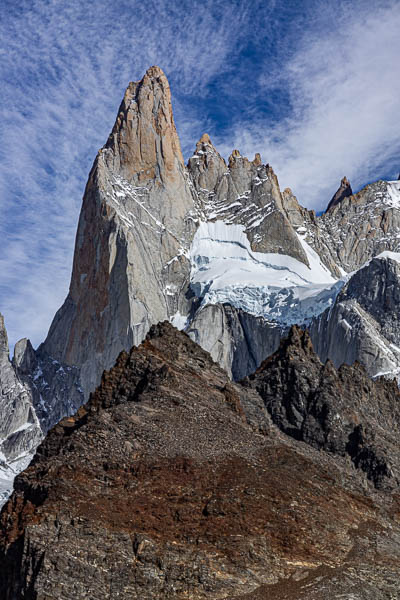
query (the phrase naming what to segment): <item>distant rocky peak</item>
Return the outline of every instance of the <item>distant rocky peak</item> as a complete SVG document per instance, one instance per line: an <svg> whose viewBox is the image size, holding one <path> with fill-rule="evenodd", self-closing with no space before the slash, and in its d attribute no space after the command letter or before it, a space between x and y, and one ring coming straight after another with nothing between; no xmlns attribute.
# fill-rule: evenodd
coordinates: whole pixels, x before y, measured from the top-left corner
<svg viewBox="0 0 400 600"><path fill-rule="evenodd" d="M36 369L38 361L35 352L29 339L23 338L17 342L14 349L13 364L16 369L18 373L21 373L25 375L31 374Z"/></svg>
<svg viewBox="0 0 400 600"><path fill-rule="evenodd" d="M0 312L0 360L4 358L8 359L9 353L8 339L7 332L5 327L4 318L2 314Z"/></svg>
<svg viewBox="0 0 400 600"><path fill-rule="evenodd" d="M213 192L227 171L227 166L225 160L218 152L212 143L208 134L205 132L197 143L194 154L189 158L187 167L197 192Z"/></svg>
<svg viewBox="0 0 400 600"><path fill-rule="evenodd" d="M231 154L229 158L229 163L230 165L235 163L235 160L238 159L244 158L245 160L249 160L245 157L243 157L238 149L234 149Z"/></svg>
<svg viewBox="0 0 400 600"><path fill-rule="evenodd" d="M277 177L269 164L263 164L259 152L251 162L236 149L232 151L227 164L212 145L208 135L204 135L197 144L195 153L188 161L188 171L199 199L200 211L203 220L221 220L228 225L243 225L252 250L257 252L286 254L309 266L309 262L303 247L285 213Z"/></svg>
<svg viewBox="0 0 400 600"><path fill-rule="evenodd" d="M200 151L208 153L209 152L213 153L217 152L210 138L209 134L205 133L204 133L199 140L196 145L196 151Z"/></svg>
<svg viewBox="0 0 400 600"><path fill-rule="evenodd" d="M137 185L158 179L163 182L170 177L174 178L177 167L184 170L184 163L179 140L173 117L170 88L166 76L159 67L153 66L147 70L142 80L129 83L122 102L112 131L102 151L107 165L110 169L128 181Z"/></svg>
<svg viewBox="0 0 400 600"><path fill-rule="evenodd" d="M262 165L262 161L260 153L255 153L255 156L252 162L253 165L256 166L260 166Z"/></svg>
<svg viewBox="0 0 400 600"><path fill-rule="evenodd" d="M341 181L340 186L332 198L328 205L327 210L328 212L332 208L337 205L345 198L354 195L349 181L345 175Z"/></svg>

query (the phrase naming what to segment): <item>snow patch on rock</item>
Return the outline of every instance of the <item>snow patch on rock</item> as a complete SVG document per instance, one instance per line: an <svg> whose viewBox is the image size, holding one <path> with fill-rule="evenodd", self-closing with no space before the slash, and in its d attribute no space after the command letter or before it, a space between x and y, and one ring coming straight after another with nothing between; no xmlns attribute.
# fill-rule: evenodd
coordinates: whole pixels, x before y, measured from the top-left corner
<svg viewBox="0 0 400 600"><path fill-rule="evenodd" d="M399 180L395 181L387 181L387 194L386 203L390 205L391 207L400 209L400 181Z"/></svg>

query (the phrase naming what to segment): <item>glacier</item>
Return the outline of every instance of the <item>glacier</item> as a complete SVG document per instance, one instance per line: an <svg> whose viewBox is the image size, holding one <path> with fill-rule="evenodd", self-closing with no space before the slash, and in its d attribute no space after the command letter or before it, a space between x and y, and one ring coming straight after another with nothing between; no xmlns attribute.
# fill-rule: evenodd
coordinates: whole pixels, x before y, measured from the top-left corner
<svg viewBox="0 0 400 600"><path fill-rule="evenodd" d="M201 301L202 306L209 304L228 303L251 314L284 324L306 323L332 305L345 282L345 278L337 280L333 278L330 272L322 263L317 254L307 243L301 234L297 234L307 256L309 266L288 255L276 253L260 253L252 250L243 225L217 221L201 222L194 237L190 250L190 257L192 266L190 285L193 292Z"/></svg>

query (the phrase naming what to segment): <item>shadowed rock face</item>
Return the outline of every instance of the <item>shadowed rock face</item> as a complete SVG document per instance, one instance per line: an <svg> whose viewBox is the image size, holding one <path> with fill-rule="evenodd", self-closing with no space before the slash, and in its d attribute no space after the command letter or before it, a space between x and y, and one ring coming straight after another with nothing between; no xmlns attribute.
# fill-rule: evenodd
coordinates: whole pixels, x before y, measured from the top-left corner
<svg viewBox="0 0 400 600"><path fill-rule="evenodd" d="M18 377L9 357L8 339L2 315L0 313L0 506L10 494L14 473L26 467L43 436L43 433L36 415L30 390Z"/></svg>
<svg viewBox="0 0 400 600"><path fill-rule="evenodd" d="M244 385L232 384L208 354L183 334L165 323L153 327L142 345L120 355L114 368L103 374L101 385L75 416L64 420L50 432L29 468L17 478L15 492L1 513L0 540L0 597L5 599L90 599L244 598L311 599L348 597L356 588L359 599L383 599L397 593L400 550L399 501L397 491L381 493L365 482L361 468L356 470L334 435L329 438L329 452L318 451L312 445L325 448L309 427L308 445L282 434L272 422L270 416L283 427L290 404L298 407L300 396L307 401L302 412L320 417L307 396L325 369L314 355L308 337L296 328L274 356ZM373 425L365 408L352 398L355 388L344 375L331 371L325 388L326 402L345 402L351 406L361 427ZM398 418L384 395L399 399L388 383L370 383L370 394L380 398L390 429ZM360 387L366 384L366 376L360 368L348 369ZM268 387L275 386L275 405L269 400ZM363 443L361 437L349 440L356 446ZM321 420L321 431L327 431L326 421ZM278 379L278 364L283 375ZM337 439L343 434L339 425Z"/></svg>
<svg viewBox="0 0 400 600"><path fill-rule="evenodd" d="M12 491L14 476L28 465L45 433L64 416L73 414L83 403L83 395L79 385L79 372L45 355L34 351L29 340L23 339L16 343L12 362L9 357L8 339L3 317L0 313L0 506L2 506Z"/></svg>
<svg viewBox="0 0 400 600"><path fill-rule="evenodd" d="M400 263L388 256L373 259L364 267L355 273L339 293L333 306L311 322L310 331L315 349L323 362L329 357L337 368L344 363L351 364L356 360L360 361L366 368L370 376L384 375L400 378L400 330L399 326L400 278Z"/></svg>
<svg viewBox="0 0 400 600"><path fill-rule="evenodd" d="M330 201L326 210L329 211L333 207L340 203L343 199L352 195L353 195L352 189L350 183L345 176L341 181L340 186Z"/></svg>
<svg viewBox="0 0 400 600"><path fill-rule="evenodd" d="M265 357L270 355L278 348L282 334L287 328L250 314L226 304L216 304L214 305L206 305L198 310L186 330L189 336L204 349L208 351L215 362L222 366L233 380L238 381L256 369Z"/></svg>
<svg viewBox="0 0 400 600"><path fill-rule="evenodd" d="M397 487L400 480L400 450L398 440L400 429L400 394L396 381L381 378L373 382L363 367L357 362L351 367L343 364L337 371L329 360L323 365L314 351L309 333L293 326L287 339L283 340L277 352L264 361L256 372L244 382L258 391L273 420L281 430L296 439L304 441L316 448L344 456L349 456L356 466L362 469L378 488Z"/></svg>

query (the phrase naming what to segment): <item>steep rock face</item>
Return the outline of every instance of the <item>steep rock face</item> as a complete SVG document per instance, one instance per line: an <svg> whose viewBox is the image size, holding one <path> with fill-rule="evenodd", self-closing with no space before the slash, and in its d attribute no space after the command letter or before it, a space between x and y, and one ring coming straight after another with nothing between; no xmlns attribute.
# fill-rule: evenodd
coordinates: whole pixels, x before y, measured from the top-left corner
<svg viewBox="0 0 400 600"><path fill-rule="evenodd" d="M336 366L346 363L351 365L356 359L364 365L371 376L381 375L398 376L400 372L400 313L399 309L400 297L400 263L390 256L399 257L388 252L381 257L375 258L352 276L339 294L332 308L322 314L311 323L310 331L314 346L323 362L329 357Z"/></svg>
<svg viewBox="0 0 400 600"><path fill-rule="evenodd" d="M357 467L361 468L374 483L376 487L397 486L400 480L400 459L398 438L400 427L400 393L396 382L382 378L374 382L368 376L364 368L357 363L352 367L345 365L336 370L330 360L323 365L314 350L308 332L293 326L288 337L282 341L279 350L262 364L255 374L244 381L259 392L274 422L286 433L315 447L344 456L348 455Z"/></svg>
<svg viewBox="0 0 400 600"><path fill-rule="evenodd" d="M189 336L204 349L209 352L214 361L223 367L231 378L237 381L254 371L266 357L273 353L278 347L284 328L278 324L270 322L260 317L256 317L239 309L234 308L228 304L208 304L198 310L186 330Z"/></svg>
<svg viewBox="0 0 400 600"><path fill-rule="evenodd" d="M41 445L31 467L17 478L15 492L0 515L0 596L6 600L17 598L70 600L80 597L120 599L246 598L315 599L321 588L333 598L336 589L349 596L355 588L361 599L384 599L397 592L400 549L399 496L363 489L361 473L341 458L287 438L272 424L263 400L254 388L232 384L221 369L185 335L166 323L152 328L144 344L128 353L122 352L114 368L103 374L102 383L84 408L55 427ZM288 345L298 349L276 355L285 374L291 367L302 379L311 351L295 330ZM382 384L370 383L372 392Z"/></svg>
<svg viewBox="0 0 400 600"><path fill-rule="evenodd" d="M28 465L45 433L62 418L66 415L71 415L84 403L83 393L79 385L79 371L60 363L41 353L35 351L27 338L16 342L12 361L10 361L7 334L2 316L0 314L0 508L11 493L14 477Z"/></svg>
<svg viewBox="0 0 400 600"><path fill-rule="evenodd" d="M64 417L74 414L84 401L83 391L80 386L80 374L78 368L68 366L50 357L41 351L35 352L29 340L25 338L15 344L14 354L12 363L16 373L20 379L30 391L34 408L42 429L45 433L60 420Z"/></svg>
<svg viewBox="0 0 400 600"><path fill-rule="evenodd" d="M85 192L78 228L70 292L63 306L56 315L43 348L46 353L58 360L81 369L82 386L86 395L98 383L101 372L112 364L121 349L140 343L152 323L189 312L185 296L190 270L187 252L195 228L193 221L194 200L187 176L173 119L169 86L166 77L158 67L151 67L140 82L130 84L125 94L115 125L108 141L95 160Z"/></svg>
<svg viewBox="0 0 400 600"><path fill-rule="evenodd" d="M188 171L199 198L200 213L204 220L220 219L226 223L243 225L253 251L267 253L278 253L290 256L308 265L308 258L292 226L284 213L281 194L277 178L270 165L263 165L259 153L251 162L236 149L229 157L228 166L215 149L206 133L197 144L195 154L188 160Z"/></svg>
<svg viewBox="0 0 400 600"><path fill-rule="evenodd" d="M28 465L35 451L43 436L42 430L36 415L29 386L24 385L17 375L9 358L8 340L3 318L0 314L0 507L6 499L12 490L12 482L16 474Z"/></svg>

